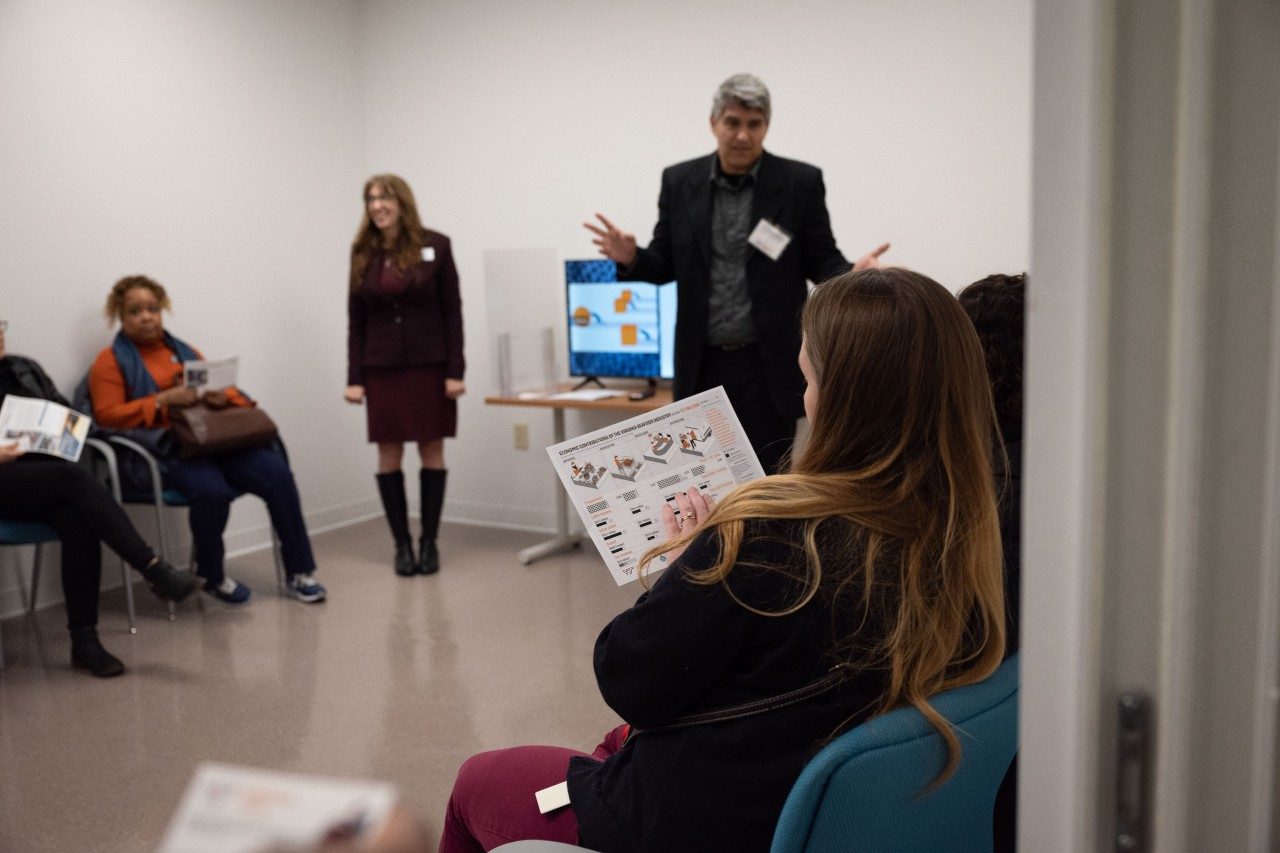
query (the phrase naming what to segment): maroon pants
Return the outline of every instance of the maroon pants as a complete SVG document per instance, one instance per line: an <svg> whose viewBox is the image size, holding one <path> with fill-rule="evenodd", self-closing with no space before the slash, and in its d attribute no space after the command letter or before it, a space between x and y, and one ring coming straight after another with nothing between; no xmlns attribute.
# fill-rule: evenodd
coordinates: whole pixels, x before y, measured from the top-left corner
<svg viewBox="0 0 1280 853"><path fill-rule="evenodd" d="M534 792L563 782L566 778L569 759L576 755L602 761L618 750L625 739L628 727L624 725L611 730L591 755L562 747L531 745L480 753L467 760L460 769L448 804L439 849L440 853L473 853L487 850L517 840L534 839L576 844L578 840L578 825L571 805L543 815L538 810Z"/></svg>

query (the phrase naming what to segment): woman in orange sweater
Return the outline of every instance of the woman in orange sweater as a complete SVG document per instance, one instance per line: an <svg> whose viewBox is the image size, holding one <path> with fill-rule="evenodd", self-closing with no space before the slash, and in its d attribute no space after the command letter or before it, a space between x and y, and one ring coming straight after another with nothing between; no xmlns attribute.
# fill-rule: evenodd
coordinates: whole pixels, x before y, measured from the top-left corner
<svg viewBox="0 0 1280 853"><path fill-rule="evenodd" d="M245 604L251 590L223 572L224 548L222 539L232 499L245 491L263 498L280 541L290 594L307 603L323 601L326 591L314 578L315 565L294 477L284 457L270 448L257 447L187 460L166 453L159 456L165 486L183 494L190 504L189 519L198 574L203 578L205 591L228 604ZM114 284L104 309L110 322L118 319L122 326L112 345L100 352L90 371L89 384L95 420L106 429L145 429L158 439L170 426L169 411L202 402L212 408L255 405L236 388L202 394L181 385L182 362L202 359L202 354L163 329L162 312L171 306L164 286L145 276L128 276ZM154 447L164 447L164 442L152 441Z"/></svg>

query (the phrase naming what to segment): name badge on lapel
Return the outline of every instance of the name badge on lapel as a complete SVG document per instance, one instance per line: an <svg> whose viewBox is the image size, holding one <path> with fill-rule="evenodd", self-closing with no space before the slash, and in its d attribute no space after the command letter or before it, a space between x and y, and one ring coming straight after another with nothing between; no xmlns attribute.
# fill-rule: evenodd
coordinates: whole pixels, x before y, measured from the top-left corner
<svg viewBox="0 0 1280 853"><path fill-rule="evenodd" d="M762 218L748 237L748 243L767 256L770 260L777 261L789 244L792 238L788 233L778 226Z"/></svg>
<svg viewBox="0 0 1280 853"><path fill-rule="evenodd" d="M428 246L421 249L421 258L423 262L434 262L436 258L435 248Z"/></svg>

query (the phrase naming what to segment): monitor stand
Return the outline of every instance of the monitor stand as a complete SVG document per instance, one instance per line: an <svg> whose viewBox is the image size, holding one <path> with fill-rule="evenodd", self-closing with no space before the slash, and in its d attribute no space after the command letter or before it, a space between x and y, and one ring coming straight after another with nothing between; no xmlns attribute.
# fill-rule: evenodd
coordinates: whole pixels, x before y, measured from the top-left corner
<svg viewBox="0 0 1280 853"><path fill-rule="evenodd" d="M588 384L593 383L603 390L605 387L598 377L592 376L588 376L571 389L571 391L577 391L587 386Z"/></svg>
<svg viewBox="0 0 1280 853"><path fill-rule="evenodd" d="M650 398L655 395L657 388L657 378L650 377L647 381L647 388L641 391L634 391L628 394L628 398L632 400L642 400Z"/></svg>

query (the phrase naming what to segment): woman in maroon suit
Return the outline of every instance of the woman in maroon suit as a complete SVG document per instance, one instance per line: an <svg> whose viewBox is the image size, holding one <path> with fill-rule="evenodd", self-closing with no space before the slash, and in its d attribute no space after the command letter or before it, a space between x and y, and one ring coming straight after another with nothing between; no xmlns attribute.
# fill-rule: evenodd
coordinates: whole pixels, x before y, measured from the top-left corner
<svg viewBox="0 0 1280 853"><path fill-rule="evenodd" d="M436 540L446 481L442 439L456 435L456 399L465 392L462 318L458 276L447 236L422 227L410 186L398 176L385 174L369 178L364 187L365 212L353 243L349 285L348 376L344 399L353 404L366 403L369 441L378 446L378 488L396 546L395 570L398 575L431 574L440 569ZM402 461L405 441L417 442L421 462L420 479L422 531L416 560L409 531Z"/></svg>

